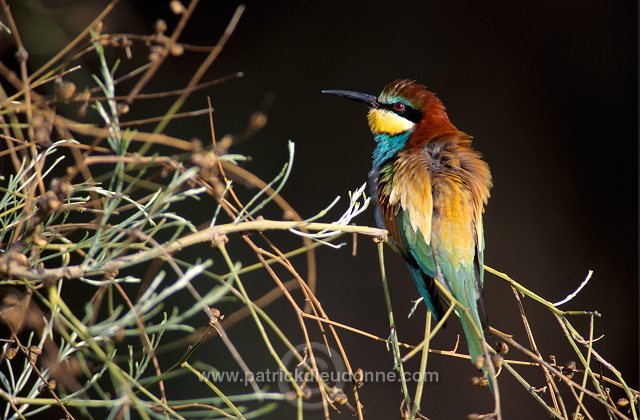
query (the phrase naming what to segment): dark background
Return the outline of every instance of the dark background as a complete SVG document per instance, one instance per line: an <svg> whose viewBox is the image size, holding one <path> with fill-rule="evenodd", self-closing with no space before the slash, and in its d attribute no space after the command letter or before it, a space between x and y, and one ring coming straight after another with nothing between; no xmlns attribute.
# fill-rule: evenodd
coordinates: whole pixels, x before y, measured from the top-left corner
<svg viewBox="0 0 640 420"><path fill-rule="evenodd" d="M428 85L443 100L455 125L475 137L475 146L490 164L495 184L485 216L486 264L510 275L548 300L559 301L577 288L589 269L595 270L590 284L565 308L597 310L604 316L596 321L595 335L606 334L595 348L622 372L630 386L638 388L637 149L637 15L635 2L561 1L525 2L336 2L251 2L225 50L203 81L238 71L246 72L243 79L193 95L184 110L203 108L209 95L214 105L217 134L242 132L251 113L273 99L266 128L231 151L254 157L245 167L268 180L277 174L287 158L287 139L297 142L292 177L282 193L305 218L324 208L337 195L344 196L366 180L373 145L362 107L319 94L321 89L351 89L375 94L393 78L411 78ZM388 329L375 246L362 236L356 258L349 248L319 251L318 296L330 318L387 337ZM56 1L15 3L16 17L35 67L73 37L98 13L104 2ZM468 413L490 411L492 400L487 391L468 385L475 372L467 362L431 354L428 368L439 372L440 382L426 386L423 407L430 419L462 418ZM423 335L423 311L407 321L406 315L417 295L400 258L387 252L387 268L401 341L417 343ZM106 23L108 32L150 33L153 22L162 16L172 29L176 21L165 2L123 1ZM201 2L182 39L186 42L214 45L234 11L236 2ZM485 294L491 324L526 342L512 293L500 279L487 275ZM557 355L561 364L575 357L552 316L530 300L524 302L542 355ZM344 331L340 333L353 365L368 370L390 370L392 358L383 345ZM375 419L397 418L401 398L398 384L368 384L360 391L367 417ZM506 372L500 382L505 418L538 419L545 414ZM182 88L205 55L194 54L168 60L146 91ZM276 367L265 350L255 351L260 341L249 319L229 333L250 366L256 370ZM209 139L206 116L171 124L168 133L179 137ZM298 324L288 304L280 301L269 310L295 338ZM218 367L229 358L221 343L209 343L197 356ZM454 320L432 343L432 347L450 349L460 328ZM139 102L133 107L131 116L152 116L165 112L162 103ZM172 386L167 392L177 398L198 397L206 388ZM251 276L256 295L274 286L265 273ZM295 411L285 404L269 418L293 418ZM248 264L255 262L238 242L236 255ZM372 210L358 218L359 224L374 225ZM146 59L144 49L138 49L130 68ZM574 320L582 333L588 335L587 318ZM545 384L538 372L527 376L537 387ZM623 395L614 390L614 400Z"/></svg>

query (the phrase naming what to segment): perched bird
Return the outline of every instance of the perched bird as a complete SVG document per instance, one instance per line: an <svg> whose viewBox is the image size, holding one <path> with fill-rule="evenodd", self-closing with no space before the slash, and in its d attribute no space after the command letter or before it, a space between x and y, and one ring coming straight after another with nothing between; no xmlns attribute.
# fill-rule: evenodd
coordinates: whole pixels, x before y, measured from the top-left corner
<svg viewBox="0 0 640 420"><path fill-rule="evenodd" d="M442 102L424 86L408 80L398 80L387 85L379 96L341 90L324 90L323 93L335 95L365 104L369 108L368 122L376 144L373 153L373 167L369 176L371 193L377 203L376 217L379 227L389 230L391 245L407 262L412 278L434 319L439 320L443 315L442 301L434 282L438 281L467 309L468 314L458 312L468 345L472 363L487 374L488 368L483 329L487 325L482 295L484 243L482 217L492 183L488 166L471 146L472 137L460 131L450 122Z"/></svg>

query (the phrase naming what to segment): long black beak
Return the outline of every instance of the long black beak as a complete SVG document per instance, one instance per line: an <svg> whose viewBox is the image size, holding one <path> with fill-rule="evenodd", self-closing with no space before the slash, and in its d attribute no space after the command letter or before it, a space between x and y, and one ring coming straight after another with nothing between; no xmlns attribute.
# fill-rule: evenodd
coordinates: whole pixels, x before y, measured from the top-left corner
<svg viewBox="0 0 640 420"><path fill-rule="evenodd" d="M377 100L377 97L372 95L350 91L342 90L322 90L322 93L334 95L352 100L356 102L364 104L370 108L377 108L380 106Z"/></svg>

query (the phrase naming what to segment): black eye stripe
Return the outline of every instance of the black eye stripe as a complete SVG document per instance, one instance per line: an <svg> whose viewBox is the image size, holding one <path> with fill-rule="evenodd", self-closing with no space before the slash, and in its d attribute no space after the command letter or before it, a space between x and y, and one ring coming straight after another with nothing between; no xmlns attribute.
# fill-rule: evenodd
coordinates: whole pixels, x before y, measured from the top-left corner
<svg viewBox="0 0 640 420"><path fill-rule="evenodd" d="M390 104L383 104L383 108L395 113L403 118L407 119L415 124L419 124L422 119L422 113L418 110L406 104L404 110L398 110L394 109L394 103Z"/></svg>

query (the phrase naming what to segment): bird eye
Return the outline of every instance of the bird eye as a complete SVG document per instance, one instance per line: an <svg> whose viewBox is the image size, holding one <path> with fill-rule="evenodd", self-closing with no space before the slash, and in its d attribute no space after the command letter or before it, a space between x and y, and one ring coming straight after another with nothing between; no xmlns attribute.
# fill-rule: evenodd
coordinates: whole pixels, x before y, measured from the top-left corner
<svg viewBox="0 0 640 420"><path fill-rule="evenodd" d="M405 104L401 102L397 102L393 104L393 110L398 111L404 111L405 109Z"/></svg>

